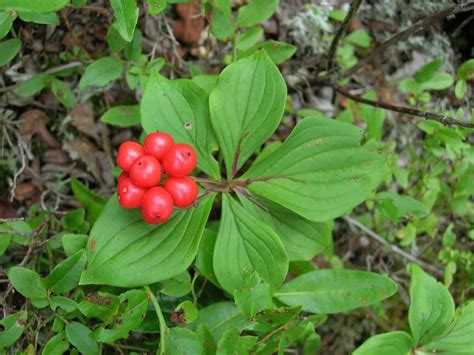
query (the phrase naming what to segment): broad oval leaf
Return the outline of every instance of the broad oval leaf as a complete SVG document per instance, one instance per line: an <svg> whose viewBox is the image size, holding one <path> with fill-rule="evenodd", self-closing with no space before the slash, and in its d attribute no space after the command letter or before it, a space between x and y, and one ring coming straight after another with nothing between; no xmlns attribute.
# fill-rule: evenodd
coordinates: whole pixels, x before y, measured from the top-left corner
<svg viewBox="0 0 474 355"><path fill-rule="evenodd" d="M289 261L310 260L319 253L329 250L332 244L331 237L331 223L327 222L313 222L302 217L282 206L267 200L260 199L256 200L259 206L245 198L241 198L242 203L247 210L261 219L274 228L283 243L288 255Z"/></svg>
<svg viewBox="0 0 474 355"><path fill-rule="evenodd" d="M290 306L296 306L301 305L303 309L309 312L319 314L328 314L348 311L356 308L363 307L376 303L393 295L397 289L397 285L389 278L378 274L354 270L336 269L326 269L324 270L318 270L306 273L290 281L281 287L274 295L280 301Z"/></svg>
<svg viewBox="0 0 474 355"><path fill-rule="evenodd" d="M136 25L138 20L139 10L137 6L136 0L110 0L115 16L115 20L113 24L114 28L118 31L122 38L128 42L132 41Z"/></svg>
<svg viewBox="0 0 474 355"><path fill-rule="evenodd" d="M195 330L202 324L206 326L216 342L218 341L224 332L231 327L240 328L246 323L246 317L241 314L233 302L217 302L199 310L197 319L189 325L189 328Z"/></svg>
<svg viewBox="0 0 474 355"><path fill-rule="evenodd" d="M424 346L423 346L421 350L426 350L426 353L453 354L467 354L472 353L472 349L474 349L474 301L471 301L463 310L462 312L441 335L435 338L430 342Z"/></svg>
<svg viewBox="0 0 474 355"><path fill-rule="evenodd" d="M84 250L80 250L67 259L58 264L48 276L45 280L45 286L53 291L57 293L64 293L69 291L76 287L78 283L86 262L86 256Z"/></svg>
<svg viewBox="0 0 474 355"><path fill-rule="evenodd" d="M202 344L198 335L194 332L189 329L183 328L175 327L170 329L169 329L165 336L166 350L164 354L168 355L181 354L188 355L195 354L202 354L204 350L203 344Z"/></svg>
<svg viewBox="0 0 474 355"><path fill-rule="evenodd" d="M43 281L38 273L32 270L22 267L16 267L11 267L8 271L8 277L14 288L21 294L25 297L31 299L36 299L45 298L47 295L47 291Z"/></svg>
<svg viewBox="0 0 474 355"><path fill-rule="evenodd" d="M244 283L244 273L250 270L255 270L264 281L268 283L273 291L280 286L284 279L288 270L288 258L283 245L275 231L227 194L223 194L223 200L222 215L218 234L214 250L213 262L215 275L221 286L232 295L235 289L241 289Z"/></svg>
<svg viewBox="0 0 474 355"><path fill-rule="evenodd" d="M421 345L429 343L431 339L441 334L447 329L453 318L455 308L453 299L446 287L431 276L427 274L417 265L410 264L412 275L410 289L410 296L411 302L409 310L409 321L411 332L416 343Z"/></svg>
<svg viewBox="0 0 474 355"><path fill-rule="evenodd" d="M52 12L56 11L64 7L70 0L43 0L39 1L23 0L2 0L0 3L0 10L9 10L22 11L43 13Z"/></svg>
<svg viewBox="0 0 474 355"><path fill-rule="evenodd" d="M457 72L456 72L460 79L466 81L474 79L474 59L469 59L463 63L457 68Z"/></svg>
<svg viewBox="0 0 474 355"><path fill-rule="evenodd" d="M42 354L49 355L60 355L67 351L69 347L69 343L64 332L61 332L50 338L43 349Z"/></svg>
<svg viewBox="0 0 474 355"><path fill-rule="evenodd" d="M91 331L89 328L82 324L77 322L71 322L66 325L65 331L68 341L79 350L82 354L92 355L99 354L99 347L96 341L92 339L90 335Z"/></svg>
<svg viewBox="0 0 474 355"><path fill-rule="evenodd" d="M250 184L248 187L250 191L285 207L312 221L326 221L341 216L365 200L375 189L387 174L387 168L385 155L362 148L359 144L363 131L349 124L329 119L308 117L299 123L284 143L271 154L255 163L243 177Z"/></svg>
<svg viewBox="0 0 474 355"><path fill-rule="evenodd" d="M278 6L279 0L253 0L248 4L241 7L238 12L237 22L239 26L243 27L247 27L255 25L260 23L266 20L271 17L276 10Z"/></svg>
<svg viewBox="0 0 474 355"><path fill-rule="evenodd" d="M121 76L122 70L122 63L118 59L111 57L104 57L95 61L86 67L85 71L79 83L79 88L83 91L86 87L91 86L102 87L106 85L110 82L117 79Z"/></svg>
<svg viewBox="0 0 474 355"><path fill-rule="evenodd" d="M21 311L10 315L0 320L0 349L8 347L14 344L20 337L24 331L27 324L27 311Z"/></svg>
<svg viewBox="0 0 474 355"><path fill-rule="evenodd" d="M264 50L253 55L237 61L227 67L219 76L217 84L209 98L211 120L224 160L228 176L232 175L233 165L235 157L239 156L236 168L240 168L245 162L274 132L280 123L283 113L286 97L286 85L280 72Z"/></svg>
<svg viewBox="0 0 474 355"><path fill-rule="evenodd" d="M189 144L194 147L198 156L197 166L208 175L216 179L220 177L219 165L212 155L213 151L217 150L217 143L210 124L208 95L200 86L192 81L184 79L170 81L158 75L152 75L148 81L141 103L141 119L142 125L146 132L163 131L171 134L176 142Z"/></svg>
<svg viewBox="0 0 474 355"><path fill-rule="evenodd" d="M140 110L139 105L122 105L113 107L106 111L101 118L101 121L107 124L113 125L121 127L128 127L136 125L140 123Z"/></svg>
<svg viewBox="0 0 474 355"><path fill-rule="evenodd" d="M109 201L91 231L87 247L87 266L80 280L80 284L102 284L123 287L134 287L146 285L170 278L186 270L196 255L201 237L210 212L215 195L211 195L199 203L198 207L193 207L186 210L176 212L172 218L162 225L151 225L143 222L139 210L126 210L119 205L116 194Z"/></svg>
<svg viewBox="0 0 474 355"><path fill-rule="evenodd" d="M405 332L399 331L388 332L390 333L379 334L369 338L352 354L355 355L378 355L382 354L387 355L409 355L413 347L413 340L410 335Z"/></svg>
<svg viewBox="0 0 474 355"><path fill-rule="evenodd" d="M13 18L9 12L0 12L0 39L7 35L9 32L12 26L13 22Z"/></svg>
<svg viewBox="0 0 474 355"><path fill-rule="evenodd" d="M12 39L0 42L0 66L3 66L9 63L18 53L20 49L21 45L21 40L16 38Z"/></svg>

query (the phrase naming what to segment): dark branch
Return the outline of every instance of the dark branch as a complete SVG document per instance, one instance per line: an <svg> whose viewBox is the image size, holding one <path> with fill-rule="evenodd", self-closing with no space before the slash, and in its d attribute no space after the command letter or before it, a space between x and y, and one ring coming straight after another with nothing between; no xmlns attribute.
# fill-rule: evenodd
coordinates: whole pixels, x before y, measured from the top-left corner
<svg viewBox="0 0 474 355"><path fill-rule="evenodd" d="M347 31L349 25L353 17L357 11L363 0L353 0L350 7L349 11L343 21L341 25L332 42L329 50L327 66L327 70L329 71L333 68L335 54L340 41L344 35Z"/></svg>
<svg viewBox="0 0 474 355"><path fill-rule="evenodd" d="M406 39L415 32L426 28L434 23L447 17L462 12L468 11L474 9L474 2L470 0L470 2L453 6L449 8L429 16L416 22L416 23L403 31L396 34L381 44L373 50L365 57L359 61L356 65L349 69L340 76L347 77L354 74L367 63L373 59L380 56L390 46Z"/></svg>
<svg viewBox="0 0 474 355"><path fill-rule="evenodd" d="M392 111L406 114L422 118L424 120L433 120L438 122L444 125L455 125L470 128L474 128L474 123L457 120L447 116L419 110L413 108L403 107L397 106L383 102L366 99L356 95L351 94L350 92L345 89L341 88L337 88L336 91L348 98L361 103L380 108Z"/></svg>

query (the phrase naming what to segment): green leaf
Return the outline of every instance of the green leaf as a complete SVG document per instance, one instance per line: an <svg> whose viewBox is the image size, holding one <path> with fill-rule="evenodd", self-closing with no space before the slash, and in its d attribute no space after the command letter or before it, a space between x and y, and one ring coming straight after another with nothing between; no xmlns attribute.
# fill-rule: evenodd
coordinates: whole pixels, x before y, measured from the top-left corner
<svg viewBox="0 0 474 355"><path fill-rule="evenodd" d="M218 282L215 276L213 266L213 255L216 239L217 241L217 232L209 229L205 229L202 238L196 258L195 262L195 266L199 273L205 277L213 283L213 284L218 285Z"/></svg>
<svg viewBox="0 0 474 355"><path fill-rule="evenodd" d="M141 41L142 35L141 30L137 29L134 34L131 42L126 42L124 48L124 53L127 60L137 62L140 60L141 52L142 52Z"/></svg>
<svg viewBox="0 0 474 355"><path fill-rule="evenodd" d="M4 37L9 33L13 23L13 18L10 13L6 12L0 12L0 40Z"/></svg>
<svg viewBox="0 0 474 355"><path fill-rule="evenodd" d="M83 209L77 209L66 213L61 219L61 226L62 226L64 230L71 231L73 232L79 230L82 226L85 220L85 210Z"/></svg>
<svg viewBox="0 0 474 355"><path fill-rule="evenodd" d="M341 216L365 200L375 189L388 173L385 155L362 148L358 145L363 131L351 124L329 119L307 117L299 123L284 143L269 156L255 163L243 176L242 180L250 179L249 191L279 204L312 221L325 221Z"/></svg>
<svg viewBox="0 0 474 355"><path fill-rule="evenodd" d="M146 285L168 279L186 270L196 255L204 227L210 212L215 195L210 196L200 202L198 207L194 207L178 212L163 225L151 225L143 222L139 210L126 210L119 205L116 194L109 201L91 231L87 248L87 267L81 278L80 284L102 284L123 287L130 287Z"/></svg>
<svg viewBox="0 0 474 355"><path fill-rule="evenodd" d="M234 296L235 302L240 312L249 318L253 317L256 313L266 309L271 308L272 303L271 300L270 288L268 284L262 281L261 279L255 271L248 271L244 273L244 280L242 288L234 291Z"/></svg>
<svg viewBox="0 0 474 355"><path fill-rule="evenodd" d="M219 77L217 85L209 97L211 120L225 163L228 176L232 176L233 165L236 154L239 153L237 168L238 170L245 162L274 132L280 123L286 100L286 86L282 76L278 69L264 50L252 56L245 58L233 63L223 70Z"/></svg>
<svg viewBox="0 0 474 355"><path fill-rule="evenodd" d="M236 46L237 50L242 51L248 50L263 38L264 31L262 27L255 27L248 29L239 35L238 40L237 38Z"/></svg>
<svg viewBox="0 0 474 355"><path fill-rule="evenodd" d="M210 30L213 35L217 38L222 41L226 41L234 36L234 26L231 18L231 14L227 12L224 6L219 6L223 1L221 0L220 3L218 2L210 6L212 7L211 10L206 11L206 14L210 23ZM224 0L225 3L228 0Z"/></svg>
<svg viewBox="0 0 474 355"><path fill-rule="evenodd" d="M112 81L117 79L121 76L122 70L122 66L121 62L117 59L112 57L103 57L93 62L93 63L86 67L84 74L81 79L79 83L79 88L82 90L89 86L103 87Z"/></svg>
<svg viewBox="0 0 474 355"><path fill-rule="evenodd" d="M37 74L29 79L22 82L20 84L14 91L17 95L24 96L33 96L37 94L43 90L47 85L49 81L50 77L48 74Z"/></svg>
<svg viewBox="0 0 474 355"><path fill-rule="evenodd" d="M223 333L228 329L232 327L239 329L243 326L246 321L246 319L238 310L233 302L218 302L199 310L197 319L189 325L189 328L194 330L198 328L198 326L202 324L206 325L215 340L219 340Z"/></svg>
<svg viewBox="0 0 474 355"><path fill-rule="evenodd" d="M455 86L455 92L456 98L460 100L461 99L464 97L467 91L467 82L461 79L459 80L458 80Z"/></svg>
<svg viewBox="0 0 474 355"><path fill-rule="evenodd" d="M153 15L153 14L157 15L164 11L166 9L167 5L167 0L147 0L148 6L148 14Z"/></svg>
<svg viewBox="0 0 474 355"><path fill-rule="evenodd" d="M186 271L168 279L161 282L163 286L161 292L166 295L176 297L181 297L191 292L192 287L191 282L191 275Z"/></svg>
<svg viewBox="0 0 474 355"><path fill-rule="evenodd" d="M450 74L446 73L436 73L431 79L421 84L421 88L425 89L436 90L443 90L448 88L454 83L454 79L453 78Z"/></svg>
<svg viewBox="0 0 474 355"><path fill-rule="evenodd" d="M18 15L21 20L25 22L32 22L37 24L52 25L59 25L59 20L57 14L53 12L49 13L38 13L32 12L20 11L19 10Z"/></svg>
<svg viewBox="0 0 474 355"><path fill-rule="evenodd" d="M331 246L331 227L329 223L312 222L277 204L267 200L258 199L257 201L260 205L260 207L247 199L241 199L242 203L246 209L254 215L258 217L267 224L274 228L283 243L288 255L289 261L302 260L309 260L318 254L328 250Z"/></svg>
<svg viewBox="0 0 474 355"><path fill-rule="evenodd" d="M49 303L53 311L57 309L58 307L64 310L69 313L75 311L78 307L77 303L74 300L67 297L58 296L54 296L50 298Z"/></svg>
<svg viewBox="0 0 474 355"><path fill-rule="evenodd" d="M98 217L105 206L106 200L102 197L96 194L74 177L72 177L71 184L71 188L73 192L76 199L86 208L87 212L87 217L90 222L94 223Z"/></svg>
<svg viewBox="0 0 474 355"><path fill-rule="evenodd" d="M112 25L117 30L124 40L128 42L132 41L137 22L138 20L139 10L136 3L136 0L110 0L115 16L115 20Z"/></svg>
<svg viewBox="0 0 474 355"><path fill-rule="evenodd" d="M390 333L379 334L371 337L364 342L352 355L377 355L381 354L390 355L406 355L410 354L413 348L413 340L410 335L405 332L399 331L388 332Z"/></svg>
<svg viewBox="0 0 474 355"><path fill-rule="evenodd" d="M123 39L116 29L112 26L111 25L108 29L107 36L106 38L109 49L113 52L120 52L124 47L127 42Z"/></svg>
<svg viewBox="0 0 474 355"><path fill-rule="evenodd" d="M141 104L141 122L146 132L163 131L171 134L176 142L189 144L194 147L198 156L197 166L208 175L216 179L220 177L219 166L212 154L217 148L216 140L211 127L209 117L208 96L205 91L192 81L184 79L170 81L158 75L152 75L149 80Z"/></svg>
<svg viewBox="0 0 474 355"><path fill-rule="evenodd" d="M404 93L410 93L414 94L418 92L419 88L419 85L415 82L413 78L406 78L402 80L399 85L399 90Z"/></svg>
<svg viewBox="0 0 474 355"><path fill-rule="evenodd" d="M69 109L70 109L74 106L75 102L75 97L72 91L68 85L62 81L58 79L53 78L51 82L51 89L54 95L62 105Z"/></svg>
<svg viewBox="0 0 474 355"><path fill-rule="evenodd" d="M2 256L8 248L10 244L12 239L12 235L10 234L2 234L4 233L0 234L0 256Z"/></svg>
<svg viewBox="0 0 474 355"><path fill-rule="evenodd" d="M106 111L100 120L105 123L108 124L121 127L129 127L140 124L140 109L139 105L123 105L121 106L116 106Z"/></svg>
<svg viewBox="0 0 474 355"><path fill-rule="evenodd" d="M106 322L113 318L117 312L119 308L120 302L118 297L114 295L99 292L99 296L90 296L85 299L79 303L78 307L81 313L85 315L86 317L99 319Z"/></svg>
<svg viewBox="0 0 474 355"><path fill-rule="evenodd" d="M420 218L426 216L430 211L426 205L410 196L400 195L394 192L390 192L381 192L376 195L376 199L382 206L384 210L394 223L397 223L401 217L410 217L415 216Z"/></svg>
<svg viewBox="0 0 474 355"><path fill-rule="evenodd" d="M210 94L217 84L218 76L216 75L197 75L192 78L192 81L196 83L209 94Z"/></svg>
<svg viewBox="0 0 474 355"><path fill-rule="evenodd" d="M365 30L361 29L357 29L345 37L345 41L356 46L363 48L370 48L370 38L368 34Z"/></svg>
<svg viewBox="0 0 474 355"><path fill-rule="evenodd" d="M367 126L367 140L373 139L379 142L382 138L383 130L383 126L385 118L385 111L382 109L374 107L369 105L361 104L359 107L359 114L362 119L366 122ZM362 97L374 100L377 98L375 92L370 92Z"/></svg>
<svg viewBox="0 0 474 355"><path fill-rule="evenodd" d="M284 279L288 270L288 258L283 245L275 231L227 194L223 194L223 200L222 215L217 239L214 251L214 270L221 287L233 295L234 290L242 288L244 281L244 273L248 270L255 270L265 282L269 284L272 291L280 286Z"/></svg>
<svg viewBox="0 0 474 355"><path fill-rule="evenodd" d="M260 47L264 49L275 64L280 64L292 57L296 53L297 47L284 42L274 41L272 40L264 42Z"/></svg>
<svg viewBox="0 0 474 355"><path fill-rule="evenodd" d="M445 286L429 275L424 272L419 266L411 263L411 275L410 296L411 302L409 310L409 322L412 335L416 344L421 345L427 344L446 330L453 319L454 311L454 302L451 295Z"/></svg>
<svg viewBox="0 0 474 355"><path fill-rule="evenodd" d="M23 0L2 0L0 3L0 10L9 10L22 11L42 13L46 13L53 12L59 10L65 6L70 0L43 0L39 1Z"/></svg>
<svg viewBox="0 0 474 355"><path fill-rule="evenodd" d="M442 66L444 62L444 58L438 58L426 64L417 72L415 77L416 83L421 84L426 82L429 81L434 78L434 77L438 71Z"/></svg>
<svg viewBox="0 0 474 355"><path fill-rule="evenodd" d="M64 293L69 291L76 287L79 281L80 276L84 268L86 261L86 256L84 250L79 250L77 253L58 264L48 276L45 280L45 286L50 289L54 292L59 293Z"/></svg>
<svg viewBox="0 0 474 355"><path fill-rule="evenodd" d="M250 27L258 24L270 18L276 10L278 6L279 0L253 0L247 5L243 6L239 8L237 20L237 24L241 27Z"/></svg>
<svg viewBox="0 0 474 355"><path fill-rule="evenodd" d="M69 342L79 350L82 354L87 355L92 355L99 354L99 348L97 343L90 336L91 330L84 325L80 323L74 321L67 324L65 329L67 338Z"/></svg>
<svg viewBox="0 0 474 355"><path fill-rule="evenodd" d="M36 299L45 298L47 295L47 291L42 279L39 274L32 270L22 267L18 267L14 266L16 267L11 267L8 271L8 277L14 288L21 294L25 297L31 299Z"/></svg>
<svg viewBox="0 0 474 355"><path fill-rule="evenodd" d="M165 355L172 355L179 354L186 355L201 354L204 350L203 346L198 335L194 332L186 328L182 328L174 327L167 332L165 336L166 350Z"/></svg>
<svg viewBox="0 0 474 355"><path fill-rule="evenodd" d="M461 80L468 81L474 79L474 59L470 59L461 64L457 69L457 75Z"/></svg>
<svg viewBox="0 0 474 355"><path fill-rule="evenodd" d="M46 344L43 350L42 354L47 355L61 355L68 350L69 346L69 343L64 332L60 332L51 338L49 340Z"/></svg>
<svg viewBox="0 0 474 355"><path fill-rule="evenodd" d="M62 245L64 249L67 256L69 257L71 256L80 250L85 248L87 243L88 237L88 235L82 234L64 234L62 237Z"/></svg>
<svg viewBox="0 0 474 355"><path fill-rule="evenodd" d="M257 341L257 337L253 336L240 336L239 330L235 328L230 328L229 330L228 328L219 341L217 347L217 354L233 355L236 354L249 354L251 349L255 345Z"/></svg>
<svg viewBox="0 0 474 355"><path fill-rule="evenodd" d="M204 351L201 355L215 355L217 351L217 347L216 342L206 325L202 324L201 324L197 327L196 332L200 338L202 343L204 344Z"/></svg>
<svg viewBox="0 0 474 355"><path fill-rule="evenodd" d="M191 323L197 318L198 314L198 310L193 302L189 301L185 301L181 303L175 308L175 312L177 312L183 315L185 324L187 324Z"/></svg>
<svg viewBox="0 0 474 355"><path fill-rule="evenodd" d="M0 43L0 66L3 66L7 64L17 55L19 51L21 46L21 42L20 39L14 38L16 39L11 39L1 42Z"/></svg>
<svg viewBox="0 0 474 355"><path fill-rule="evenodd" d="M420 350L428 353L451 354L464 354L466 355L472 353L472 349L474 348L474 337L471 335L474 334L474 301L471 301L462 311L462 312L441 335L435 338L427 344L423 346Z"/></svg>
<svg viewBox="0 0 474 355"><path fill-rule="evenodd" d="M14 344L20 337L23 333L27 324L27 311L21 311L10 315L0 320L0 349L6 348Z"/></svg>
<svg viewBox="0 0 474 355"><path fill-rule="evenodd" d="M397 289L397 285L389 278L378 274L354 270L336 269L327 269L323 270L318 270L303 274L283 285L278 292L273 296L285 304L292 306L302 305L303 310L313 313L320 314L330 314L348 311L356 308L363 307L376 303L393 295Z"/></svg>

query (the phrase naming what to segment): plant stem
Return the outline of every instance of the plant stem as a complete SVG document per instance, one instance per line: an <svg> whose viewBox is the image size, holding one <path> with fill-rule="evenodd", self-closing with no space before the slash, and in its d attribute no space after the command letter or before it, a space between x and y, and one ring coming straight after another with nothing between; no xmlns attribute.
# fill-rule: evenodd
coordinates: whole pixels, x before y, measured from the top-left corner
<svg viewBox="0 0 474 355"><path fill-rule="evenodd" d="M357 11L363 0L353 0L350 7L349 11L343 21L341 25L332 42L329 50L327 66L327 70L330 71L334 64L334 59L338 45L340 41L346 32L353 17Z"/></svg>
<svg viewBox="0 0 474 355"><path fill-rule="evenodd" d="M370 105L375 107L419 117L425 120L433 120L438 122L444 125L456 125L465 127L470 128L474 128L474 123L458 120L452 118L448 116L433 113L419 110L413 108L403 107L397 106L383 102L366 99L356 95L351 94L349 91L343 88L336 88L336 91L348 98L358 102Z"/></svg>
<svg viewBox="0 0 474 355"><path fill-rule="evenodd" d="M159 304L154 294L149 287L150 286L144 286L144 289L147 293L148 297L151 301L154 307L159 321L160 329L160 337L159 354L161 355L165 354L165 333L168 332L168 329Z"/></svg>

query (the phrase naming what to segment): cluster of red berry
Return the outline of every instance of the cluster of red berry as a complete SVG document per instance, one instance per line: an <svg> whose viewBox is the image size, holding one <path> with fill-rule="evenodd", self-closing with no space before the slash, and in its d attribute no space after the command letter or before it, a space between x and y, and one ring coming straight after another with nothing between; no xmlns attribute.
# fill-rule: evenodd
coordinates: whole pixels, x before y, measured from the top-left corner
<svg viewBox="0 0 474 355"><path fill-rule="evenodd" d="M188 176L195 168L197 161L195 150L187 144L175 144L171 135L163 132L157 132L147 135L143 147L136 142L126 141L119 148L117 159L117 164L123 171L118 180L118 201L126 209L141 208L142 219L146 222L152 224L163 223L169 219L173 211L173 205L179 208L186 208L193 204L198 194L198 187L194 180ZM167 174L163 186L157 186L161 182L163 173Z"/></svg>

